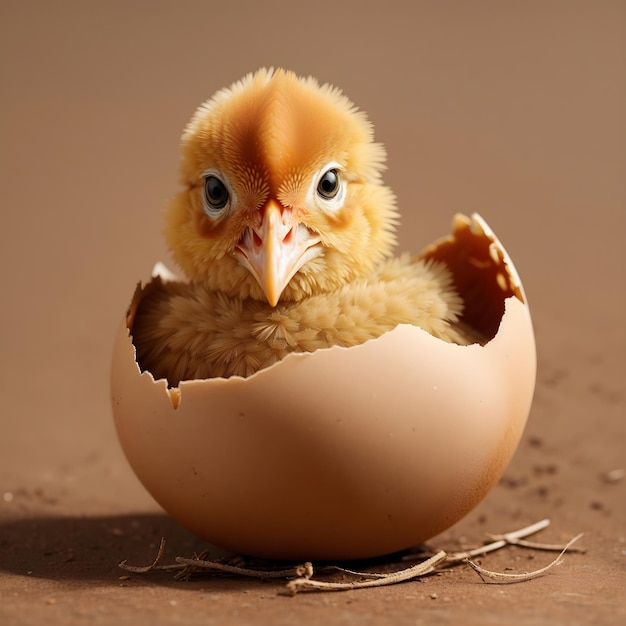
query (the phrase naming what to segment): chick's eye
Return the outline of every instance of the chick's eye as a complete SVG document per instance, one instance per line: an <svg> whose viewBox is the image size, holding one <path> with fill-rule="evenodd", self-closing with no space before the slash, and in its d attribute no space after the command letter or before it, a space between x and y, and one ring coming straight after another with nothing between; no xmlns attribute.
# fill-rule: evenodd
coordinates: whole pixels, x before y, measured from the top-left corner
<svg viewBox="0 0 626 626"><path fill-rule="evenodd" d="M204 184L204 194L205 200L209 208L215 210L219 210L225 207L229 200L229 193L225 185L218 177L211 175L206 177Z"/></svg>
<svg viewBox="0 0 626 626"><path fill-rule="evenodd" d="M340 183L338 170L333 168L326 171L318 182L317 193L324 199L332 199L338 194Z"/></svg>

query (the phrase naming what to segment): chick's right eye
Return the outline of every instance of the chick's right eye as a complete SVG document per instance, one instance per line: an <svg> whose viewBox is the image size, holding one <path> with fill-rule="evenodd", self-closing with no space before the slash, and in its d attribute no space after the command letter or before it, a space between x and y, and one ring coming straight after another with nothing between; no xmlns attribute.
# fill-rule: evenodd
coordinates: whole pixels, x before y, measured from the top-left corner
<svg viewBox="0 0 626 626"><path fill-rule="evenodd" d="M325 172L319 181L317 189L318 194L323 198L329 200L335 197L339 190L339 175L337 169L333 168Z"/></svg>
<svg viewBox="0 0 626 626"><path fill-rule="evenodd" d="M219 210L225 207L229 199L229 194L225 185L218 177L211 175L206 177L204 184L204 196L208 207L215 210Z"/></svg>

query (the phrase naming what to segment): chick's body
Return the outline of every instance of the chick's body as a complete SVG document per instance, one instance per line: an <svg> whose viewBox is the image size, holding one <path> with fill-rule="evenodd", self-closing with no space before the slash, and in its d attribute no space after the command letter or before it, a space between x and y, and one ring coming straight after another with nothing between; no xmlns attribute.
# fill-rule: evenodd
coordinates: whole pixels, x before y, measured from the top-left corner
<svg viewBox="0 0 626 626"><path fill-rule="evenodd" d="M444 265L403 257L391 258L397 215L393 194L381 182L385 156L382 146L373 142L371 125L338 90L299 78L290 72L262 70L218 94L199 108L183 135L182 177L185 188L168 207L166 235L175 259L187 275L188 282L160 283L144 295L134 318L132 332L140 366L173 385L185 379L252 374L293 352L308 352L333 345L354 346L405 323L417 325L442 340L469 343L456 323L463 306Z"/></svg>
<svg viewBox="0 0 626 626"><path fill-rule="evenodd" d="M402 323L418 325L432 334L445 340L464 343L464 336L449 321L461 307L442 265L412 262L407 256L388 260L367 276L356 279L334 291L310 296L295 302L279 303L275 308L262 300L242 299L210 290L197 283L170 282L143 297L139 320L135 322L135 343L139 346L138 359L156 377L166 378L174 386L181 380L235 375L247 376L274 363L291 352L308 352L334 345L350 347L379 336Z"/></svg>

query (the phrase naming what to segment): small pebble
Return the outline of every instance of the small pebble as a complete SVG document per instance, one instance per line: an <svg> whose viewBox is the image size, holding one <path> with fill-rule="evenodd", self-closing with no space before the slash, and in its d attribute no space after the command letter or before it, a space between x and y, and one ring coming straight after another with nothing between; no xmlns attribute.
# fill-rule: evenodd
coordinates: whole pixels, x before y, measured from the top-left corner
<svg viewBox="0 0 626 626"><path fill-rule="evenodd" d="M619 481L623 479L626 474L626 470L619 468L621 469L616 469L608 472L603 475L603 480L608 483L614 483Z"/></svg>

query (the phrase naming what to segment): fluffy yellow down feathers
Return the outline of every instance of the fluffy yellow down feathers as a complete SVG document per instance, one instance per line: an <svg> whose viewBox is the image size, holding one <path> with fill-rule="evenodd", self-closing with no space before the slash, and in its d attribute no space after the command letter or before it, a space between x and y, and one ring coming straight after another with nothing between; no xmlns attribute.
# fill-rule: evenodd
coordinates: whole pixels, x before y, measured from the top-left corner
<svg viewBox="0 0 626 626"><path fill-rule="evenodd" d="M413 324L446 341L469 343L456 323L463 307L445 266L404 257L392 258L398 215L393 194L382 182L385 157L383 146L374 142L371 124L339 90L282 70L261 70L217 94L198 109L182 135L182 191L171 201L166 213L166 237L175 260L187 276L187 282L158 283L142 299L131 329L140 367L173 386L186 379L250 375L293 352L312 351L333 345L354 346L376 337L403 323Z"/></svg>

